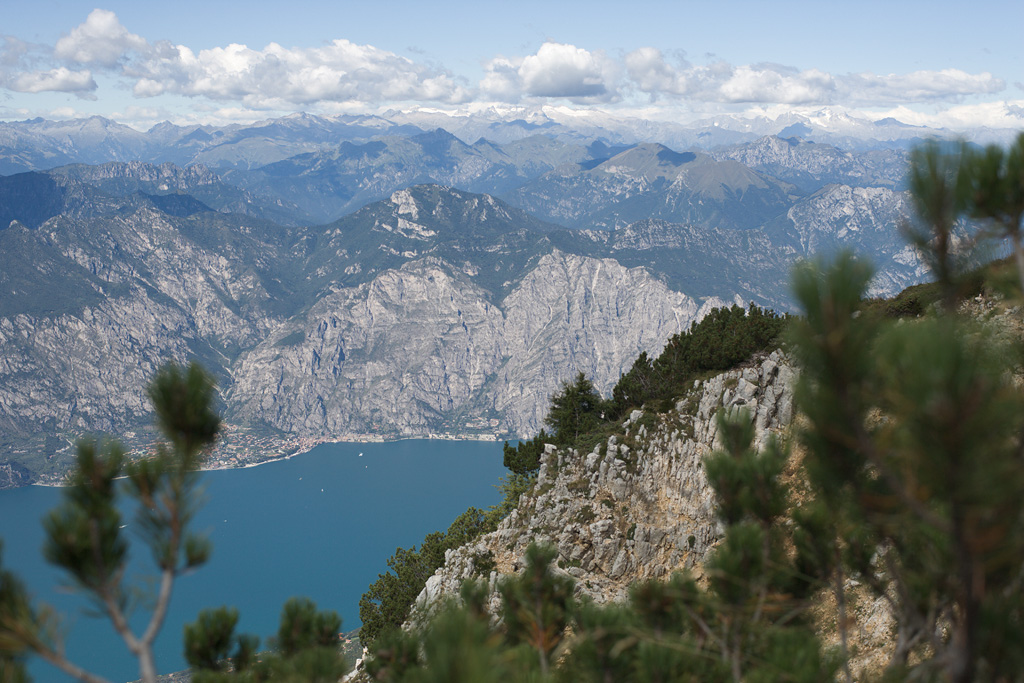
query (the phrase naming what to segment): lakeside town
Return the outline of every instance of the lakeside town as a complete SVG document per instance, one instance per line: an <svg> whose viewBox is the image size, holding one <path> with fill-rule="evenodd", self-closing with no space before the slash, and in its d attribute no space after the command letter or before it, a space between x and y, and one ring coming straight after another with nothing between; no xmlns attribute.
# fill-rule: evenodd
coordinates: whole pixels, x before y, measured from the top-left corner
<svg viewBox="0 0 1024 683"><path fill-rule="evenodd" d="M466 423L462 430L431 432L424 435L406 436L354 433L337 434L330 437L310 437L291 435L271 434L223 422L216 444L206 458L201 470L220 470L252 467L293 457L307 452L324 443L381 443L405 439L419 439L461 441L500 441L514 437L497 429L499 420L479 418ZM129 457L133 459L144 457L155 450L158 441L147 431L126 431L123 435ZM70 459L65 466L46 473L34 484L45 486L63 486L71 473L74 461Z"/></svg>

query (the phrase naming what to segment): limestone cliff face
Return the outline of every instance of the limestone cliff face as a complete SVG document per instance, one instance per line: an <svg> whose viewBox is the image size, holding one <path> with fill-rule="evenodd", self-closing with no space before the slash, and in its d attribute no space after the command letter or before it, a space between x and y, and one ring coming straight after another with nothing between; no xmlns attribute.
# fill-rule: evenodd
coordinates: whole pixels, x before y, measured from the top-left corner
<svg viewBox="0 0 1024 683"><path fill-rule="evenodd" d="M0 394L0 425L10 434L30 430L33 424L47 424L54 433L81 433L122 430L136 425L150 411L144 393L146 384L156 370L169 358L187 358L189 342L196 339L196 329L179 310L162 302L150 300L140 288L122 297L111 297L95 307L87 307L75 314L65 314L55 317L22 315L0 319L0 377L3 381L3 390ZM131 387L130 391L112 391L110 387Z"/></svg>
<svg viewBox="0 0 1024 683"><path fill-rule="evenodd" d="M16 223L0 232L5 252L13 255L0 277L5 293L0 303L0 462L15 462L29 469L30 477L0 478L0 487L33 481L48 474L58 476L73 454L72 444L86 434L106 432L124 436L131 446L144 444L151 419L145 387L157 369L170 360L184 362L195 356L225 384L232 354L264 337L280 321L266 305L270 298L262 283L266 279L247 254L266 255L274 247L212 220L191 235L182 229L185 222L145 206L137 210L93 217L62 214L31 230Z"/></svg>
<svg viewBox="0 0 1024 683"><path fill-rule="evenodd" d="M252 269L238 263L233 243L217 249L204 248L188 239L162 213L145 208L125 216L76 222L62 215L25 237L46 245L46 257L32 264L53 281L58 295L51 299L15 292L26 300L19 314L0 316L0 424L8 423L12 432L33 430L33 425L52 420L57 431L114 431L134 427L138 418L149 422L145 386L157 368L172 358L181 361L197 354L209 368L224 363L224 351L255 343L277 320L262 307L269 297Z"/></svg>
<svg viewBox="0 0 1024 683"><path fill-rule="evenodd" d="M756 171L776 177L811 192L831 184L844 184L856 187L895 187L903 180L906 170L906 153L901 150L875 150L868 152L851 152L825 144L806 141L792 137L766 136L751 142L717 149L708 153L719 159L733 159Z"/></svg>
<svg viewBox="0 0 1024 683"><path fill-rule="evenodd" d="M641 351L658 352L670 336L684 329L708 310L687 296L672 291L641 268L627 269L611 259L599 260L555 251L542 257L505 299L497 304L464 271L439 258L426 257L386 271L359 287L340 289L319 300L304 316L288 321L236 363L233 386L227 395L230 417L240 422L263 422L281 430L306 436L333 437L371 433L406 436L479 429L524 435L540 429L549 396L578 371L586 372L606 394Z"/></svg>
<svg viewBox="0 0 1024 683"><path fill-rule="evenodd" d="M430 578L416 603L422 611L442 596L457 594L462 581L477 574L476 564L481 557L492 557L498 569L489 576L493 588L500 575L517 571L531 541L550 542L558 548L558 566L577 580L577 591L601 602L624 598L629 585L638 580L663 577L683 568L699 568L723 532L714 516L715 500L704 473L703 458L720 445L717 441L716 412L744 408L754 424L758 446L792 422L794 369L784 353L777 351L748 366L696 382L690 393L666 414L646 414L636 410L625 424L625 433L608 439L588 453L550 448L544 456L534 492L522 497L518 507L491 533L468 545L447 552L445 564Z"/></svg>
<svg viewBox="0 0 1024 683"><path fill-rule="evenodd" d="M807 256L834 251L856 243L860 249L870 254L879 267L870 289L871 296L891 296L925 277L928 271L914 248L908 244L900 226L905 225L912 214L908 196L904 193L881 187L852 187L848 185L828 185L796 204L787 213L785 222L802 255Z"/></svg>
<svg viewBox="0 0 1024 683"><path fill-rule="evenodd" d="M119 181L137 184L142 183L155 183L154 189L163 191L174 190L186 192L202 185L211 185L220 181L219 176L200 163L183 168L169 162L158 165L135 160L127 162L110 162L95 166L82 165L57 169L55 173L74 176L99 186L104 181Z"/></svg>
<svg viewBox="0 0 1024 683"><path fill-rule="evenodd" d="M509 432L530 436L539 430L548 408L548 398L557 391L562 381L570 381L579 370L585 372L602 394L609 396L621 373L627 372L640 352L659 353L670 336L685 329L723 302L715 298L701 303L666 286L642 268L626 268L614 260L586 258L557 252L545 257L504 301L505 319L502 334L504 359L485 401L499 411L509 415Z"/></svg>

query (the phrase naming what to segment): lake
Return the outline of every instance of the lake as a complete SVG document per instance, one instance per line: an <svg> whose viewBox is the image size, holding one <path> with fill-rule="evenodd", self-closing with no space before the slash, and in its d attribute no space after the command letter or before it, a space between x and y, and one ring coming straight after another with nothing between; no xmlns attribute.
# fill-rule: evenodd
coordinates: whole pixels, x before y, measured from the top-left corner
<svg viewBox="0 0 1024 683"><path fill-rule="evenodd" d="M208 533L213 543L211 562L177 581L171 609L156 646L159 671L166 673L186 668L182 652L182 629L203 607L234 606L241 612L239 630L266 637L276 632L281 606L290 596L308 596L322 609L335 609L342 617L344 631L358 627L358 598L386 567L386 559L399 547L418 546L428 532L443 530L468 506L486 507L501 498L495 486L504 473L501 442L410 440L386 443L325 444L294 458L252 468L206 472L202 476L205 501L192 528ZM3 540L3 564L25 580L35 596L57 606L69 618L67 648L72 661L115 682L138 679L138 667L105 620L86 614L90 604L61 585L63 576L41 558L43 515L59 503L61 490L42 486L0 491L0 536ZM30 671L37 682L70 680L53 667L33 657ZM132 566L135 572L154 573L145 548L135 541ZM133 521L126 509L123 513L130 531Z"/></svg>

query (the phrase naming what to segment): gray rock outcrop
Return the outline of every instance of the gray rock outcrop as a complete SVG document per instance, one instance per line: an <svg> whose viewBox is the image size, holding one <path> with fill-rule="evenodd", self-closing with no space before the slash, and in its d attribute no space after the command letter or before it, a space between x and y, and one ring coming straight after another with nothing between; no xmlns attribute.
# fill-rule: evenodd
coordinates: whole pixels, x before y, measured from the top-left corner
<svg viewBox="0 0 1024 683"><path fill-rule="evenodd" d="M755 427L755 443L762 447L772 435L788 426L793 418L794 367L780 350L744 367L695 383L691 391L669 413L657 414L634 411L624 423L625 434L611 436L588 453L548 446L534 488L496 529L473 543L447 552L444 565L428 580L416 603L421 614L442 597L456 595L464 579L481 575L476 566L483 557L493 560L497 569L487 577L494 587L502 574L513 573L523 566L526 548L533 542L549 542L558 549L557 566L576 579L576 591L600 602L623 599L630 584L638 580L665 577L677 570L692 568L699 572L710 549L719 541L723 531L716 518L714 494L707 481L702 459L719 446L716 414L722 410L745 410ZM492 607L497 608L498 598L492 592Z"/></svg>

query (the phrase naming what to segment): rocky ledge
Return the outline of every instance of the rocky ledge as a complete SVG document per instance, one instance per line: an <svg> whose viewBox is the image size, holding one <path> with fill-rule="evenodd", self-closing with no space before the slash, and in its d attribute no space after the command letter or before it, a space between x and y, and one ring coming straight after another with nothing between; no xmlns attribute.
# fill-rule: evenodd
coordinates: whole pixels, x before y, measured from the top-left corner
<svg viewBox="0 0 1024 683"><path fill-rule="evenodd" d="M445 564L429 579L417 600L417 613L422 614L443 597L457 594L463 581L474 576L490 580L493 609L500 603L495 589L500 576L518 571L524 564L525 549L535 540L556 545L558 569L576 578L576 592L602 602L624 599L630 583L644 579L662 577L688 567L699 574L705 558L723 534L714 514L715 498L704 473L703 458L718 446L716 413L721 410L743 409L755 425L758 446L792 422L794 370L789 358L778 350L743 367L695 383L689 393L666 413L634 411L623 425L625 432L611 435L587 453L548 446L533 491L522 497L517 508L491 533L471 544L446 552Z"/></svg>

